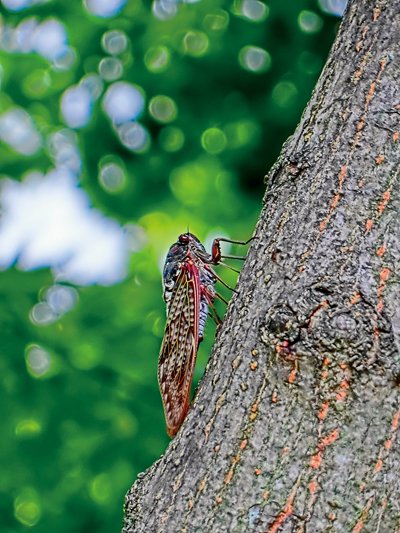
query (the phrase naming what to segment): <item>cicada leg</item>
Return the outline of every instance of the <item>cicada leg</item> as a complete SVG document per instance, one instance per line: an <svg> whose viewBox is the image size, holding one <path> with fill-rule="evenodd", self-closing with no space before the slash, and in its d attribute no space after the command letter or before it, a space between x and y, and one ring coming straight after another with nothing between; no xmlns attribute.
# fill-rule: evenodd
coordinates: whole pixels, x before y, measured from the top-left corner
<svg viewBox="0 0 400 533"><path fill-rule="evenodd" d="M219 276L216 273L212 268L207 265L205 266L208 267L209 271L212 272L213 276L215 276L215 278L227 288L233 292L236 292L236 290L230 286Z"/></svg>
<svg viewBox="0 0 400 533"><path fill-rule="evenodd" d="M214 264L221 264L221 259L227 258L228 259L244 260L246 257L231 255L222 255L220 244L220 242L226 242L234 244L242 245L246 245L250 243L255 237L252 237L246 241L241 241L224 238L217 238L213 240L212 246L212 250L211 254L212 256L212 260Z"/></svg>
<svg viewBox="0 0 400 533"><path fill-rule="evenodd" d="M220 299L221 301L227 305L230 303L220 294L221 293L216 292L216 297Z"/></svg>
<svg viewBox="0 0 400 533"><path fill-rule="evenodd" d="M238 274L240 274L240 271L237 269L228 264L225 263L221 261L217 264L223 266L227 268L232 271L233 271ZM223 256L226 257L231 258L228 256Z"/></svg>
<svg viewBox="0 0 400 533"><path fill-rule="evenodd" d="M223 321L222 320L219 316L217 311L213 303L211 302L209 302L209 306L212 311L213 312L209 312L209 316L212 318L216 325L216 331L218 335L219 330L222 325Z"/></svg>
<svg viewBox="0 0 400 533"><path fill-rule="evenodd" d="M217 311L214 305L214 294L211 294L207 288L203 288L202 292L204 296L207 301L207 303L212 312L209 311L209 315L214 321L217 325L217 328L221 323L222 325L222 320L219 316ZM215 293L216 296L222 299L223 299L224 302L228 303L219 293Z"/></svg>

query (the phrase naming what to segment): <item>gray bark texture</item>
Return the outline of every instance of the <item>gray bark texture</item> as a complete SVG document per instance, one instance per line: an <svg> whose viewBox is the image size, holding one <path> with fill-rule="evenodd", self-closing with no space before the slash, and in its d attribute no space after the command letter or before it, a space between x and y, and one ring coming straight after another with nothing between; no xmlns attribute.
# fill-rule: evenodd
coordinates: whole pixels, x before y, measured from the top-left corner
<svg viewBox="0 0 400 533"><path fill-rule="evenodd" d="M400 4L398 0L351 0L326 65L296 132L285 144L281 155L269 174L266 195L253 242L207 368L189 415L164 456L136 481L126 498L124 532L261 532L270 533L363 532L400 533L400 305L399 290L400 254L399 120L400 114Z"/></svg>

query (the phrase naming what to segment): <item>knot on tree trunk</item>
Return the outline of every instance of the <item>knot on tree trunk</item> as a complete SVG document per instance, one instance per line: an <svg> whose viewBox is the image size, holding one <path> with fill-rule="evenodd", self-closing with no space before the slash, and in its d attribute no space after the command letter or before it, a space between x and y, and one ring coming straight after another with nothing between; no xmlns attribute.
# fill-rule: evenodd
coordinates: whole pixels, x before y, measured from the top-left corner
<svg viewBox="0 0 400 533"><path fill-rule="evenodd" d="M308 289L291 292L286 301L272 307L268 311L262 331L262 339L277 355L287 360L296 360L300 364L301 360L315 357L319 359L328 357L340 364L347 364L357 372L374 370L389 372L395 382L400 374L400 356L391 320L384 308L380 309L379 300L373 302L369 301L359 292L349 288L332 285L326 286L319 285Z"/></svg>

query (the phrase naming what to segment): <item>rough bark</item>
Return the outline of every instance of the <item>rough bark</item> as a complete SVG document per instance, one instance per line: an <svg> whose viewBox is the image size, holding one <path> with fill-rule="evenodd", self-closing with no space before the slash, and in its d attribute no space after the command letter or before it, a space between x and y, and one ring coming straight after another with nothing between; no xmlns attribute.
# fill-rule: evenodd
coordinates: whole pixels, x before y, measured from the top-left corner
<svg viewBox="0 0 400 533"><path fill-rule="evenodd" d="M400 2L355 0L350 3L329 58L301 122L268 177L268 186L255 238L218 338L193 406L178 436L172 441L165 455L138 479L127 496L124 532L342 532L400 532L400 309L399 300L400 244L399 158L400 76L399 64Z"/></svg>

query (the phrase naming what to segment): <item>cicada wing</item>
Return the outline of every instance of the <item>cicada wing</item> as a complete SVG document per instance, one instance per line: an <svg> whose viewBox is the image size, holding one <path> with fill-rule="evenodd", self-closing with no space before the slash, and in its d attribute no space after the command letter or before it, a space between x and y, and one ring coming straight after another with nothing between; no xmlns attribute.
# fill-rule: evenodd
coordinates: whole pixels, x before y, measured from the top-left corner
<svg viewBox="0 0 400 533"><path fill-rule="evenodd" d="M172 292L168 308L168 314L163 341L160 352L158 371L158 378L165 415L168 435L174 436L183 422L189 408L190 392L198 345L200 294L200 282L197 267L192 263L183 265Z"/></svg>

